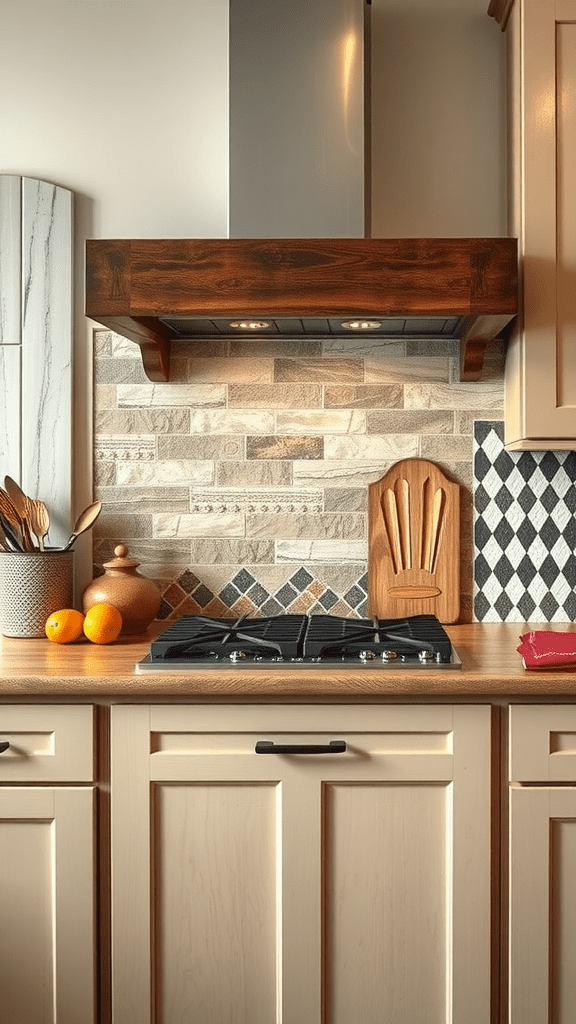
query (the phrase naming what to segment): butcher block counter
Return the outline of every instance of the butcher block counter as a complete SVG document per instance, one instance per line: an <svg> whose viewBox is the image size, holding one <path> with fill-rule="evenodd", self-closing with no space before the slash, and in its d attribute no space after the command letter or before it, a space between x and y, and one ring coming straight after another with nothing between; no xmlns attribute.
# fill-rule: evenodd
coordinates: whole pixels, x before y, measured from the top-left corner
<svg viewBox="0 0 576 1024"><path fill-rule="evenodd" d="M533 629L576 630L576 624L534 625L520 623L447 625L446 629L463 666L459 669L390 669L373 665L314 667L295 666L275 667L272 671L248 666L194 667L185 673L153 672L138 675L134 666L147 655L151 640L166 627L166 623L154 623L143 635L121 638L111 645L95 645L86 640L62 646L46 640L0 638L0 699L27 698L109 699L146 700L178 698L209 700L286 700L432 698L524 697L528 699L576 698L576 670L525 670L516 649L521 635Z"/></svg>

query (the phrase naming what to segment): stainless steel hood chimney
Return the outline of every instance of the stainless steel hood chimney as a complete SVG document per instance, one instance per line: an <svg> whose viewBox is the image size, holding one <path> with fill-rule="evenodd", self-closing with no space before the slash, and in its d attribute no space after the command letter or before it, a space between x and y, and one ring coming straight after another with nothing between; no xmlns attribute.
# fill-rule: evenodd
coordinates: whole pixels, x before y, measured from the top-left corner
<svg viewBox="0 0 576 1024"><path fill-rule="evenodd" d="M369 78L370 0L230 0L230 239L88 240L87 245L86 315L141 345L146 374L153 380L169 380L170 349L179 339L251 336L282 338L348 336L361 331L376 337L460 338L462 380L479 379L486 342L497 336L517 312L517 240L508 238L434 239L369 239L370 202Z"/></svg>

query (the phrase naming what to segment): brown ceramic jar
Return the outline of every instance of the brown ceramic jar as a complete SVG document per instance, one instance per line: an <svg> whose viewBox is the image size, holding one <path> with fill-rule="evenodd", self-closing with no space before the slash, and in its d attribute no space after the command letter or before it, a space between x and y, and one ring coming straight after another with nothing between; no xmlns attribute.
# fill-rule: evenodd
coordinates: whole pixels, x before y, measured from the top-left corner
<svg viewBox="0 0 576 1024"><path fill-rule="evenodd" d="M153 581L137 573L137 567L140 563L129 558L127 546L119 544L115 549L115 558L104 564L105 574L93 580L84 590L82 599L84 614L95 604L106 603L113 605L122 615L122 634L133 634L144 632L157 615L161 601L161 593L159 588Z"/></svg>

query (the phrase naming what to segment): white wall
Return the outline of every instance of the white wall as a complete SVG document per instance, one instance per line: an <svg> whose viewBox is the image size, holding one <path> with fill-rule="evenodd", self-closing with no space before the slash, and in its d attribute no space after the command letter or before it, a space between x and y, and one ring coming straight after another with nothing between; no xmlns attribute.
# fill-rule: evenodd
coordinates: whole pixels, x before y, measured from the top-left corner
<svg viewBox="0 0 576 1024"><path fill-rule="evenodd" d="M0 171L39 178L71 189L75 195L76 305L75 328L75 512L91 501L91 382L92 362L90 325L84 316L84 241L86 237L218 237L227 235L228 203L228 0L64 0L0 0ZM75 546L78 589L91 579L90 541L85 538Z"/></svg>

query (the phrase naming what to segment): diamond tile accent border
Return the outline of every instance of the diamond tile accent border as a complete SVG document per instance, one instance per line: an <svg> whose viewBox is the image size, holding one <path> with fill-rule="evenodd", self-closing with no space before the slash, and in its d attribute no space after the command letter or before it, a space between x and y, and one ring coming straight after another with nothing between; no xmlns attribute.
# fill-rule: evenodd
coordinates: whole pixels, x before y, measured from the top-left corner
<svg viewBox="0 0 576 1024"><path fill-rule="evenodd" d="M339 596L332 587L320 581L305 566L298 567L288 581L271 594L246 568L235 571L233 576L216 594L188 569L164 589L158 619L176 619L186 614L203 614L226 618L242 615L275 615L287 612L292 613L323 614L328 611L336 615L361 618L367 616L367 600L368 580L366 571L347 591L345 595Z"/></svg>
<svg viewBox="0 0 576 1024"><path fill-rule="evenodd" d="M486 622L575 622L576 616L576 452L508 452L504 450L504 424L499 421L475 421L474 427L474 620Z"/></svg>

